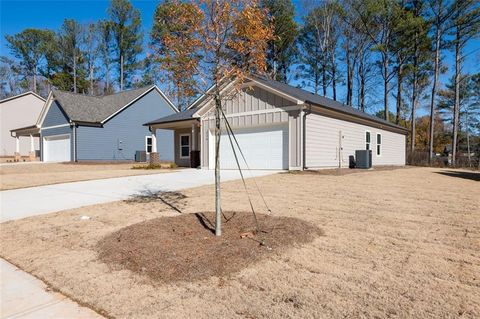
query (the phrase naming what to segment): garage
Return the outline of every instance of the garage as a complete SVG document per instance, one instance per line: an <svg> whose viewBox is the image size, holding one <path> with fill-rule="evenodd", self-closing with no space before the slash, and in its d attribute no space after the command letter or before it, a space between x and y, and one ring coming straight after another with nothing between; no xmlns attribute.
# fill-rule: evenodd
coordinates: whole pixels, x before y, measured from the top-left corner
<svg viewBox="0 0 480 319"><path fill-rule="evenodd" d="M62 162L71 160L71 149L70 134L66 135L62 135L50 136L44 137L43 142L43 156L45 162Z"/></svg>
<svg viewBox="0 0 480 319"><path fill-rule="evenodd" d="M248 164L251 169L288 169L288 129L285 124L280 126L273 126L239 129L234 129L235 136L246 159ZM237 164L232 149L229 138L226 132L222 132L221 141L221 145L220 164L222 169L237 169ZM210 131L210 139L209 148L211 161L209 166L213 170L215 163L215 139L213 131ZM236 152L242 168L247 168L243 160L237 147L235 146Z"/></svg>

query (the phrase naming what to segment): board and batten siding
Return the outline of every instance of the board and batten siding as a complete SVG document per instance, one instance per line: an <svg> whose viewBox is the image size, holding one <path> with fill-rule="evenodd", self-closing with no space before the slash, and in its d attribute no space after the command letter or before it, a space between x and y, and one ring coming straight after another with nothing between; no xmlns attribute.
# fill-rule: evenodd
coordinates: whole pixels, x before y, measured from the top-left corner
<svg viewBox="0 0 480 319"><path fill-rule="evenodd" d="M44 137L62 135L70 135L70 140L71 160L75 159L74 158L74 145L73 130L71 126L60 126L62 127L58 127L47 129L49 128L45 129L42 128L40 132L40 141L41 159L43 162L44 158L44 146L43 148Z"/></svg>
<svg viewBox="0 0 480 319"><path fill-rule="evenodd" d="M349 167L349 155L355 155L355 150L366 150L366 131L371 132L371 139L370 148L372 151L372 165L405 165L406 136L405 135L369 126L332 118L317 114L311 113L306 116L305 148L306 156L305 164L307 168L331 168L339 166L339 137L340 131L343 136L342 143L343 150L341 159L342 163L342 167ZM377 132L382 135L381 156L376 155L377 137Z"/></svg>
<svg viewBox="0 0 480 319"><path fill-rule="evenodd" d="M252 127L267 126L274 124L287 123L289 120L289 113L288 108L297 105L290 101L261 88L255 86L250 88L244 88L232 99L225 100L223 105L224 111L234 132L236 129ZM202 116L201 125L201 166L205 168L209 168L209 141L210 135L209 131L215 127L214 115L216 107L212 107L209 111Z"/></svg>
<svg viewBox="0 0 480 319"><path fill-rule="evenodd" d="M143 124L157 118L160 118L171 114L175 112L168 103L156 90L152 90L138 100L105 123L103 127L97 127L79 126L76 133L77 143L77 160L134 160L136 151L145 151L145 140L146 136L151 136L151 132ZM173 131L169 130L157 130L157 150L161 160L170 161L174 161L174 140Z"/></svg>

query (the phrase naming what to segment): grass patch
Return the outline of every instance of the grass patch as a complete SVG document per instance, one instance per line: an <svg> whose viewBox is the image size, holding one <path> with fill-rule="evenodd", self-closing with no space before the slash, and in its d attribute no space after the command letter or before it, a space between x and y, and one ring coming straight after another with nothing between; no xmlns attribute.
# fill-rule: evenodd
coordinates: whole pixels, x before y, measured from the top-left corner
<svg viewBox="0 0 480 319"><path fill-rule="evenodd" d="M161 169L168 169L177 168L178 166L174 163L160 163L158 164L153 164L139 165L135 165L131 168L134 169L142 169L146 170Z"/></svg>
<svg viewBox="0 0 480 319"><path fill-rule="evenodd" d="M114 269L128 269L134 272L148 275L152 280L162 282L193 281L206 279L212 276L222 277L237 272L253 263L263 259L275 252L280 252L296 244L306 243L323 234L322 230L310 223L296 218L257 214L260 230L256 231L253 215L249 212L225 212L223 219L222 236L218 237L214 235L214 212L208 213L184 214L172 217L160 217L126 227L109 235L99 242L97 247L99 254L99 259Z"/></svg>

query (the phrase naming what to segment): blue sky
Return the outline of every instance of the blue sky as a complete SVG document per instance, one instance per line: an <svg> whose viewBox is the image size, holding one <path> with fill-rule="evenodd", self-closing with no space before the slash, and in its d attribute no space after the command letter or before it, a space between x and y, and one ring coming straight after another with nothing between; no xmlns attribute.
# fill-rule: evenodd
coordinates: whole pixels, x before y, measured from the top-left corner
<svg viewBox="0 0 480 319"><path fill-rule="evenodd" d="M26 28L45 28L55 30L59 29L65 18L72 18L82 23L94 22L107 17L108 0L5 0L0 0L0 28L1 32L0 47L0 55L11 56L6 44L5 35L12 34L20 32ZM142 22L146 40L153 21L153 15L155 8L160 1L156 0L133 0L132 5L141 11ZM469 73L473 73L480 72L480 40L470 41L470 43L464 51L470 53L465 61L464 72ZM301 0L294 0L298 15L297 20L301 21L300 13L302 15ZM453 55L449 52L445 52L445 63L453 67ZM449 70L446 74L442 76L441 82L445 82L450 75L452 70ZM339 94L341 98L344 96L345 88L339 87ZM380 88L378 95L382 94Z"/></svg>

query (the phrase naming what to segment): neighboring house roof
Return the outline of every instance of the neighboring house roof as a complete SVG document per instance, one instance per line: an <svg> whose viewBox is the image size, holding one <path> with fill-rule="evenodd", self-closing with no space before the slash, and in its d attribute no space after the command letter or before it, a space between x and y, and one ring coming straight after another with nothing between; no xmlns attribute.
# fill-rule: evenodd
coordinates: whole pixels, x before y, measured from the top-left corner
<svg viewBox="0 0 480 319"><path fill-rule="evenodd" d="M142 88L124 91L114 94L96 97L56 90L52 90L53 97L60 105L70 120L74 122L102 123L109 119L141 97L152 90L155 89L165 98L174 111L179 112L170 100L155 86L149 86Z"/></svg>
<svg viewBox="0 0 480 319"><path fill-rule="evenodd" d="M2 104L9 101L25 96L31 94L45 102L45 98L42 97L36 93L32 91L28 91L28 92L21 93L21 94L6 98L2 100L0 100L0 104Z"/></svg>
<svg viewBox="0 0 480 319"><path fill-rule="evenodd" d="M188 109L182 112L177 113L169 115L153 121L143 124L146 126L157 124L169 123L174 122L184 121L193 119L193 115L198 110L195 108L191 108L193 109Z"/></svg>
<svg viewBox="0 0 480 319"><path fill-rule="evenodd" d="M265 86L284 95L291 97L292 100L296 100L300 103L309 104L322 107L368 120L408 132L408 129L372 115L363 112L352 107L322 96L317 95L299 88L294 87L284 83L258 76L249 76L248 79L259 84L261 86ZM206 94L204 94L191 104L186 111L155 120L144 125L149 125L188 120L199 116L195 116L195 114L205 103L207 101ZM213 85L207 92L212 90L214 87Z"/></svg>

